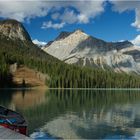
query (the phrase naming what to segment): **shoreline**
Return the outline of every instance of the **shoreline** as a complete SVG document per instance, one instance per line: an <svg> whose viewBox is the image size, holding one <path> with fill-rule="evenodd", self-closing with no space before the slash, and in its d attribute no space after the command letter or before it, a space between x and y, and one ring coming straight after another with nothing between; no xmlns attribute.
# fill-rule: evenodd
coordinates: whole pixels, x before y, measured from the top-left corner
<svg viewBox="0 0 140 140"><path fill-rule="evenodd" d="M140 88L50 88L46 86L40 86L36 87L28 87L22 88L24 87L19 87L15 88L17 87L11 88L0 88L0 90L39 90L43 89L50 90L127 90L125 91L130 90L140 90Z"/></svg>
<svg viewBox="0 0 140 140"><path fill-rule="evenodd" d="M9 88L0 88L0 90L37 90L44 89L48 89L48 87L46 86L39 86L35 87L15 87L11 88L13 87Z"/></svg>

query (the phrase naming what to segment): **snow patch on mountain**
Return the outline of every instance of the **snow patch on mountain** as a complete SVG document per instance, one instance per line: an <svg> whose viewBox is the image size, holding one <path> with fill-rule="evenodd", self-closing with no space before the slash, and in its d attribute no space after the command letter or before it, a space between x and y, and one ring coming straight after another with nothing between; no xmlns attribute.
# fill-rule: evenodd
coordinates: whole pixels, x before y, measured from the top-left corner
<svg viewBox="0 0 140 140"><path fill-rule="evenodd" d="M119 42L106 42L100 39L98 39L88 35L82 31L81 30L77 30L75 31L70 33L66 32L61 33L58 37L44 48L44 51L65 62L69 64L76 64L82 66L98 67L99 68L106 69L108 68L113 70L116 72L124 72L129 73L131 72L136 73L140 73L140 48L136 46L134 46L131 42L127 41Z"/></svg>

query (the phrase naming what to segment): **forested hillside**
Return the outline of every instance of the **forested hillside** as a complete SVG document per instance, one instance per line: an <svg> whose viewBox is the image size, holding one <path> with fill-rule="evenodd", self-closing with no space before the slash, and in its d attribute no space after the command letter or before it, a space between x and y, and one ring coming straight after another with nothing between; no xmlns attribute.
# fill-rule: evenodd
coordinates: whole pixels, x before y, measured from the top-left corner
<svg viewBox="0 0 140 140"><path fill-rule="evenodd" d="M64 63L45 53L39 48L35 46L35 45L28 41L12 40L7 37L3 36L5 35L0 35L0 87L13 87L15 83L12 83L12 76L9 71L9 65L15 63L15 62L19 65L24 65L30 68L35 69L44 73L48 74L50 78L46 80L46 85L47 85L52 88L105 88L118 88L122 87L125 88L134 87L132 88L140 87L140 77L137 75L128 75L124 73L115 73L110 70L106 71L99 69L93 69L86 67L79 67L75 65L69 65Z"/></svg>
<svg viewBox="0 0 140 140"><path fill-rule="evenodd" d="M13 73L10 72L10 68L11 64L15 64L15 63L19 66L24 66L33 70L41 72L48 75L47 76L46 83L45 83L48 87L55 88L118 88L122 87L125 88L136 87L140 87L140 78L139 76L134 74L132 75L128 75L124 73L115 73L110 69L106 70L106 71L102 69L92 67L92 68L73 65L69 65L59 60L48 54L42 50L32 43L30 36L24 27L21 23L15 20L6 20L4 21L0 21L0 86L1 88L6 87L17 87L17 86L13 81ZM25 82L23 78L23 85L26 86L26 80Z"/></svg>

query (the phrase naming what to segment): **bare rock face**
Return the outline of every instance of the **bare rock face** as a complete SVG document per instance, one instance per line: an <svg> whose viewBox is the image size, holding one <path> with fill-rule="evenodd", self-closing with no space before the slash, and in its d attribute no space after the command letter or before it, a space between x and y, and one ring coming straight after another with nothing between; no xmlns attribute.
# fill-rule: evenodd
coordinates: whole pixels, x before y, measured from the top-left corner
<svg viewBox="0 0 140 140"><path fill-rule="evenodd" d="M31 41L31 39L28 33L24 27L21 23L15 20L4 20L0 21L0 34L1 34L8 37L12 39L19 39L23 41Z"/></svg>
<svg viewBox="0 0 140 140"><path fill-rule="evenodd" d="M77 47L80 42L78 41L82 41L81 42L87 39L89 37L84 33L82 33L82 32L78 30L79 31L77 31L73 34L68 35L70 36L64 37L63 35L63 38L61 37L57 37L57 40L51 43L52 44L44 49L44 50L50 54L60 59L61 60L63 60L69 56L73 50ZM59 35L61 36L61 34Z"/></svg>
<svg viewBox="0 0 140 140"><path fill-rule="evenodd" d="M82 31L81 30L77 30L75 31L70 33L66 32L62 32L55 40L48 44L43 49L44 51L65 62L69 64L76 64L82 66L98 67L104 69L112 69L117 72L124 72L128 73L132 72L136 73L140 73L140 51L139 47L135 46L130 42L129 41L119 42L106 42L100 39L98 39L88 35Z"/></svg>

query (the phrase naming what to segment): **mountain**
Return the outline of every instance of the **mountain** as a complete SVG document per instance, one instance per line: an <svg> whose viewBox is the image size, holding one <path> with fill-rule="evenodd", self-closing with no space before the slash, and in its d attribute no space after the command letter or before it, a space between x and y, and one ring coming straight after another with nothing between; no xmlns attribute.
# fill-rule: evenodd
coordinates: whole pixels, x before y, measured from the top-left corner
<svg viewBox="0 0 140 140"><path fill-rule="evenodd" d="M81 66L85 66L96 67L106 69L112 69L117 72L127 72L127 73L131 72L140 73L140 68L139 64L140 60L140 51L139 47L134 46L131 42L127 41L121 42L106 42L100 39L98 39L87 34L81 30L80 31L79 29L75 31L70 33L68 32L62 32L55 40L50 43L48 43L45 48L44 46L44 51L57 58L69 64L76 64Z"/></svg>
<svg viewBox="0 0 140 140"><path fill-rule="evenodd" d="M0 34L6 35L5 36L10 38L11 39L19 39L23 41L31 41L30 35L28 33L24 27L21 23L15 20L4 20L0 21Z"/></svg>
<svg viewBox="0 0 140 140"><path fill-rule="evenodd" d="M48 65L51 62L52 66L58 61L57 59L47 54L34 44L33 44L30 36L24 26L19 22L15 20L3 20L1 21L0 22L0 88L9 86L8 87L12 86L13 87L17 86L19 87L23 86L23 80L25 84L26 82L25 86L32 86L41 85L45 84L47 79L45 79L50 77L46 74L45 75L44 65Z"/></svg>
<svg viewBox="0 0 140 140"><path fill-rule="evenodd" d="M0 22L0 81L0 88L19 87L30 87L42 85L46 85L52 88L113 88L117 88L124 87L122 88L135 87L140 87L140 77L135 74L115 73L110 69L104 70L96 68L82 67L74 65L69 65L61 61L45 52L40 48L33 43L30 38L31 38L26 30L22 24L17 21L13 20L5 20ZM81 40L86 43L86 40L94 40L95 44L100 46L100 51L104 52L104 53L108 52L108 46L104 49L105 42L92 37L90 37L80 30L71 33L63 32L57 37L56 41L48 43L51 45L55 44L60 48L62 54L60 54L59 49L55 48L54 54L59 54L64 60L69 53L77 55L79 51L79 55L82 50L89 49L94 50L95 45L91 47L91 41L87 42L87 47L74 45L82 42L79 41ZM132 43L124 42L118 45L118 50L120 50L119 45L122 49L121 50L124 55L131 56L135 57L136 61L139 61L139 53L130 47ZM65 46L67 47L61 46L57 45L58 43L62 43L66 39ZM109 49L114 51L112 44ZM63 53L62 48L65 49ZM67 40L68 38L72 40ZM77 40L74 39L77 37ZM69 59L64 61L71 60ZM67 54L65 57L65 53Z"/></svg>

